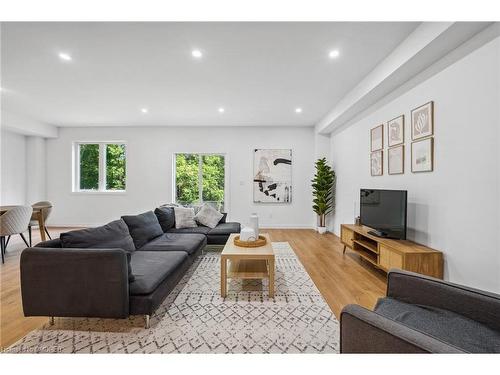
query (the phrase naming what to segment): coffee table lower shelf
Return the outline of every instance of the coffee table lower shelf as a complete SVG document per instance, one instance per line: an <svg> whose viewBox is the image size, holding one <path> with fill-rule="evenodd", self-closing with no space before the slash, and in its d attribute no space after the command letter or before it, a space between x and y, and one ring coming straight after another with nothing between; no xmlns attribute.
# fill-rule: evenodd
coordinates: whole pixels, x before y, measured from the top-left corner
<svg viewBox="0 0 500 375"><path fill-rule="evenodd" d="M244 279L258 279L269 278L268 262L265 260L229 260L228 265L227 274L227 278Z"/></svg>

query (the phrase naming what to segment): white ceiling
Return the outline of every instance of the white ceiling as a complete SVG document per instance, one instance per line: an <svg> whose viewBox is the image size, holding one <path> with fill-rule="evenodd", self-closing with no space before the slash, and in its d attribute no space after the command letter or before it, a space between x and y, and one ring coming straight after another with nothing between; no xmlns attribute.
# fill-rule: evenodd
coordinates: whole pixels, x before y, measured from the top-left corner
<svg viewBox="0 0 500 375"><path fill-rule="evenodd" d="M56 126L105 126L114 125L137 126L313 126L348 92L417 27L418 23L378 23L346 22L316 23L1 23L1 68L2 110ZM62 62L58 56L59 51L69 53L74 59L70 62ZM196 60L190 55L193 48L199 48L204 54L202 59ZM338 49L341 55L335 60L328 59L328 51ZM295 114L295 107L302 107L303 113ZM143 107L150 109L148 115L140 112ZM220 106L225 108L223 115L218 112Z"/></svg>

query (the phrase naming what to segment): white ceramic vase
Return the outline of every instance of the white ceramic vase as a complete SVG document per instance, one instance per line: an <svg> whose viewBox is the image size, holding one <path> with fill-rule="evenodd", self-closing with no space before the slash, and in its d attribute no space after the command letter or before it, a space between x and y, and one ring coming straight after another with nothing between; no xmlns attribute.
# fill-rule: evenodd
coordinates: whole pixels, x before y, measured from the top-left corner
<svg viewBox="0 0 500 375"><path fill-rule="evenodd" d="M323 234L326 233L327 228L326 227L322 227L318 226L317 229L317 230L319 234Z"/></svg>
<svg viewBox="0 0 500 375"><path fill-rule="evenodd" d="M249 227L253 229L255 237L257 240L259 237L259 232L258 215L255 213L253 213L250 217L250 223Z"/></svg>

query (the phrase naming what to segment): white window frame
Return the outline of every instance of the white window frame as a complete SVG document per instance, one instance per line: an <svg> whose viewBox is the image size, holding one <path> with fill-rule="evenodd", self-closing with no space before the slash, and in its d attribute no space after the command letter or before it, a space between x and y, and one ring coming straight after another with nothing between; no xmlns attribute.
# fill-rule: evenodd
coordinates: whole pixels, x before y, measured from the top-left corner
<svg viewBox="0 0 500 375"><path fill-rule="evenodd" d="M81 194L124 194L128 185L128 167L127 163L128 159L128 149L127 142L123 141L79 141L73 143L73 188L71 192ZM106 189L106 146L112 144L125 145L125 190L118 190L114 189L110 190ZM80 189L80 146L85 144L95 144L99 145L99 175L98 188L97 190L89 189Z"/></svg>
<svg viewBox="0 0 500 375"><path fill-rule="evenodd" d="M172 159L172 202L177 202L176 191L177 193L176 182L176 156L180 154L192 154L200 156L207 156L216 155L224 157L224 204L223 211L228 212L230 207L229 186L229 158L226 153L210 152L174 152ZM200 157L198 162L199 164L198 173L199 195L199 199L202 205L203 204L202 193L203 195L202 187L203 183L202 168L202 158Z"/></svg>

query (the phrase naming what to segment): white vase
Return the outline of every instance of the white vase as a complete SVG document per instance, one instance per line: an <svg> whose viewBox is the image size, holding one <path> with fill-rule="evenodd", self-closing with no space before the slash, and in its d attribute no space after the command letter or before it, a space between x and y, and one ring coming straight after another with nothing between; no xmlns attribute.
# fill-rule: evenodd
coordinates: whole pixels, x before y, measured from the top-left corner
<svg viewBox="0 0 500 375"><path fill-rule="evenodd" d="M326 227L322 227L318 226L317 229L317 230L319 234L323 234L326 233L327 228Z"/></svg>
<svg viewBox="0 0 500 375"><path fill-rule="evenodd" d="M259 237L259 232L258 215L255 213L253 213L250 217L250 225L248 226L254 230L255 238L258 239Z"/></svg>

